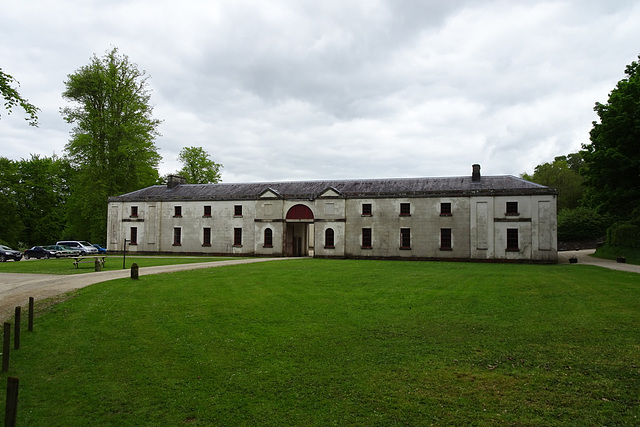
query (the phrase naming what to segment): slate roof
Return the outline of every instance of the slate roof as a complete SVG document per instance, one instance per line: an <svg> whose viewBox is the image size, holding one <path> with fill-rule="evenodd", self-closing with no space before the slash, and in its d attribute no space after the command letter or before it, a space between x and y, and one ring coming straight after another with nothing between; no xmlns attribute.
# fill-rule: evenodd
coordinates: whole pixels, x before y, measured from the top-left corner
<svg viewBox="0 0 640 427"><path fill-rule="evenodd" d="M312 200L322 196L332 189L344 198L418 197L429 197L499 195L530 195L557 194L557 190L508 175L503 176L482 176L480 181L473 182L471 176L459 177L370 179L354 180L330 180L278 182L200 184L182 184L170 189L165 185L156 185L119 196L108 198L112 202L199 200L255 200L271 191L280 198L289 199L303 199Z"/></svg>

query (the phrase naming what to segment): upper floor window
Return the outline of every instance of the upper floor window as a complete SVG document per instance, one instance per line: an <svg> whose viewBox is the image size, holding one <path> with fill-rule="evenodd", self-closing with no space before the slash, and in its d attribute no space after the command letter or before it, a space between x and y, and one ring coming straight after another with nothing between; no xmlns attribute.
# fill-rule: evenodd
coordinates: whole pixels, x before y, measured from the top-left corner
<svg viewBox="0 0 640 427"><path fill-rule="evenodd" d="M452 211L451 204L450 202L443 202L442 204L441 202L440 216L450 216L452 215Z"/></svg>
<svg viewBox="0 0 640 427"><path fill-rule="evenodd" d="M271 228L266 228L264 231L264 247L273 247L273 233Z"/></svg>
<svg viewBox="0 0 640 427"><path fill-rule="evenodd" d="M362 206L362 216L371 216L372 214L372 207L371 203L363 203Z"/></svg>
<svg viewBox="0 0 640 427"><path fill-rule="evenodd" d="M137 216L138 218L138 206L131 206L130 217L136 218Z"/></svg>
<svg viewBox="0 0 640 427"><path fill-rule="evenodd" d="M506 215L519 215L518 206L518 202L506 202Z"/></svg>
<svg viewBox="0 0 640 427"><path fill-rule="evenodd" d="M410 216L411 214L410 207L410 203L401 203L400 206L400 215L403 216Z"/></svg>
<svg viewBox="0 0 640 427"><path fill-rule="evenodd" d="M325 238L324 247L327 248L334 248L334 230L331 228L327 228L325 231Z"/></svg>
<svg viewBox="0 0 640 427"><path fill-rule="evenodd" d="M174 206L174 217L181 217L182 215L182 207L180 206Z"/></svg>
<svg viewBox="0 0 640 427"><path fill-rule="evenodd" d="M335 213L335 203L331 202L327 202L326 204L325 202L325 214L330 215L334 215Z"/></svg>
<svg viewBox="0 0 640 427"><path fill-rule="evenodd" d="M206 217L211 217L212 215L212 210L210 205L205 205L204 207L204 211L203 216Z"/></svg>
<svg viewBox="0 0 640 427"><path fill-rule="evenodd" d="M235 205L234 208L234 216L240 217L243 215L242 210L242 205Z"/></svg>
<svg viewBox="0 0 640 427"><path fill-rule="evenodd" d="M403 249L410 249L411 247L411 237L410 228L401 228L400 231L400 248Z"/></svg>

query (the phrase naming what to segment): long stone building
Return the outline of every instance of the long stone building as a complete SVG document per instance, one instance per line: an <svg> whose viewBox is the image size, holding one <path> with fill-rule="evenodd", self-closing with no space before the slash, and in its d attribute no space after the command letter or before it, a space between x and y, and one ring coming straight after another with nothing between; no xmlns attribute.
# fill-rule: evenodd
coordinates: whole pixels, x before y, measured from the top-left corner
<svg viewBox="0 0 640 427"><path fill-rule="evenodd" d="M253 256L300 256L356 258L492 260L557 263L557 191L513 176L480 176L480 165L473 165L472 175L456 177L203 184L186 184L180 177L171 177L167 185L156 185L109 199L107 248L111 251L122 251L125 244L127 252L158 253L187 253Z"/></svg>

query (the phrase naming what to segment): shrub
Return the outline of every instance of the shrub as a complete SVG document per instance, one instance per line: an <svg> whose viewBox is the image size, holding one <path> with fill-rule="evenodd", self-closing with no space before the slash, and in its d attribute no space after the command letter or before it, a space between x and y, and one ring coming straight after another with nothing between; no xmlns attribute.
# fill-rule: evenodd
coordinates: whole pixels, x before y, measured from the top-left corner
<svg viewBox="0 0 640 427"><path fill-rule="evenodd" d="M607 243L613 246L631 248L640 248L640 226L629 223L616 223L607 230Z"/></svg>
<svg viewBox="0 0 640 427"><path fill-rule="evenodd" d="M605 235L610 222L609 218L603 215L599 214L593 209L582 207L572 209L564 209L559 212L558 217L558 240L568 242L590 240L596 239Z"/></svg>

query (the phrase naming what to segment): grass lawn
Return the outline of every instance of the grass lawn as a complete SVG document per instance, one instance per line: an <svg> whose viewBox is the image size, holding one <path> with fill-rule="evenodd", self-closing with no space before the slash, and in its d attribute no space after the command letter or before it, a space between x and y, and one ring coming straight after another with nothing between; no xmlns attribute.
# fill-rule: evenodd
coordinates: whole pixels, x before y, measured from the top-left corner
<svg viewBox="0 0 640 427"><path fill-rule="evenodd" d="M24 260L17 262L11 261L0 263L0 273L20 273L43 274L58 274L62 275L87 273L96 271L93 263L81 263L77 269L73 264L73 258L62 258L60 259L39 259ZM217 261L232 259L239 259L231 257L207 257L203 256L189 257L182 256L168 257L157 257L147 256L127 255L125 261L126 268L130 268L132 263L136 263L141 267L169 265ZM123 269L123 256L107 256L103 271ZM92 257L87 257L87 259L92 259Z"/></svg>
<svg viewBox="0 0 640 427"><path fill-rule="evenodd" d="M595 256L602 258L609 259L616 259L619 257L625 257L627 263L636 264L640 264L640 249L629 248L604 245L596 250Z"/></svg>
<svg viewBox="0 0 640 427"><path fill-rule="evenodd" d="M36 318L34 333L23 332L21 350L12 350L10 371L1 375L20 377L18 426L59 426L302 425L306 426L349 425L376 426L405 425L638 425L640 414L640 320L639 275L583 265L529 265L305 259L232 266L111 281L81 289ZM4 393L0 393L0 408L4 408Z"/></svg>

